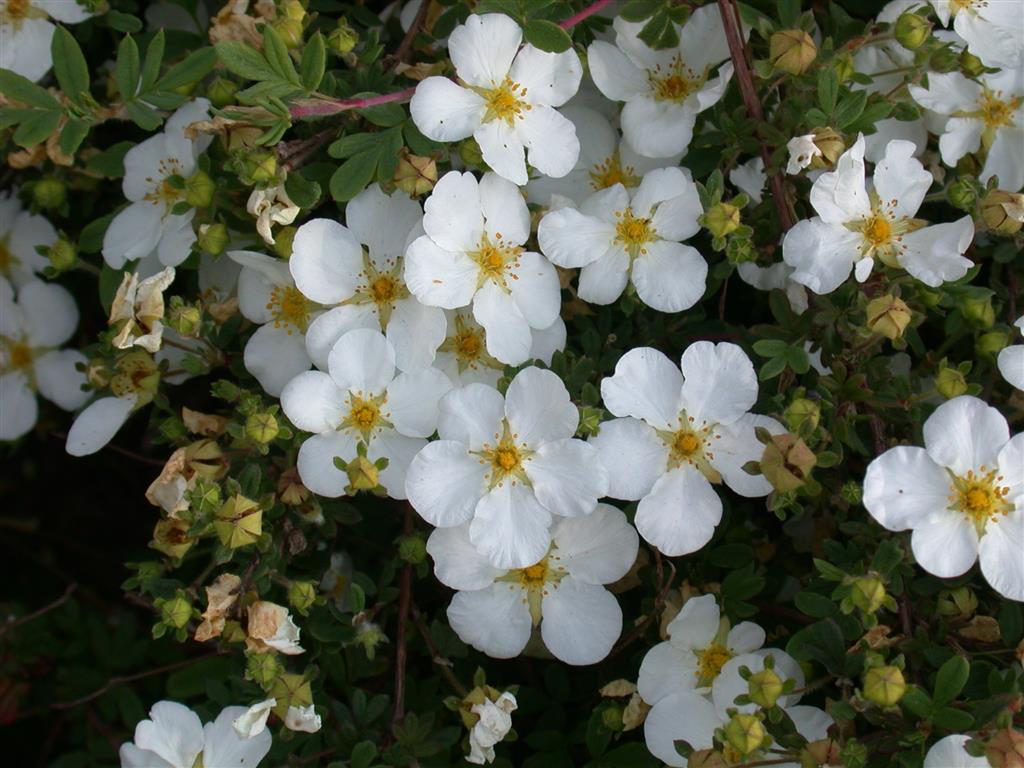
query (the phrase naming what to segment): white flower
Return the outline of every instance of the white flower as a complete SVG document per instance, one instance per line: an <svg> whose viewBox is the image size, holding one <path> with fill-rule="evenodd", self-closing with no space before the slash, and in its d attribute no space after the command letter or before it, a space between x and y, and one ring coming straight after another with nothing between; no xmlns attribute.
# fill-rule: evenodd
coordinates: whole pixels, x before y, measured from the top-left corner
<svg viewBox="0 0 1024 768"><path fill-rule="evenodd" d="M119 270L129 260L142 259L155 251L160 262L168 266L177 266L188 257L197 237L192 225L195 209L178 214L173 213L175 205L184 202L185 192L171 177L177 177L181 183L195 172L197 159L211 141L212 136L203 136L193 141L186 137L185 130L189 124L209 118L209 102L201 97L178 109L167 121L162 133L152 136L128 151L124 158L125 173L123 181L123 191L130 204L115 216L104 235L103 256L109 266Z"/></svg>
<svg viewBox="0 0 1024 768"><path fill-rule="evenodd" d="M789 153L789 158L786 169L786 173L792 175L800 173L803 169L809 167L815 157L820 157L824 154L814 141L814 134L796 136L787 142L787 149Z"/></svg>
<svg viewBox="0 0 1024 768"><path fill-rule="evenodd" d="M655 645L645 656L641 664L637 685L639 694L645 702L651 705L672 694L684 691L708 693L725 664L735 657L756 651L765 643L765 631L753 622L742 622L731 628L728 619L721 616L714 595L704 595L689 599L666 629L670 640Z"/></svg>
<svg viewBox="0 0 1024 768"><path fill-rule="evenodd" d="M479 765L492 762L495 758L494 746L503 740L511 728L511 713L517 709L517 701L511 693L503 692L495 702L487 698L483 703L475 704L469 710L480 718L470 731L470 753L466 759L469 763Z"/></svg>
<svg viewBox="0 0 1024 768"><path fill-rule="evenodd" d="M989 768L990 764L984 756L974 757L966 751L965 746L970 739L968 735L954 734L940 739L931 746L925 756L923 768Z"/></svg>
<svg viewBox="0 0 1024 768"><path fill-rule="evenodd" d="M438 401L451 387L451 381L434 367L396 375L394 347L377 330L355 329L341 337L330 352L327 372L305 371L288 383L281 395L283 412L297 428L316 434L303 442L296 462L304 485L314 492L327 497L341 496L349 484L349 477L333 463L336 456L347 462L356 458L358 443L365 443L370 462L386 456L389 463L380 473L379 481L392 498L405 499L405 475L410 462L436 428L438 416Z"/></svg>
<svg viewBox="0 0 1024 768"><path fill-rule="evenodd" d="M306 652L300 643L301 630L295 623L287 608L271 602L259 600L248 606L248 615L246 645L248 649L260 653L274 650L286 655L298 655Z"/></svg>
<svg viewBox="0 0 1024 768"><path fill-rule="evenodd" d="M573 437L580 417L562 381L553 372L529 366L518 373L510 384L504 398L495 390L479 383L452 390L441 400L438 432L440 439L427 445L412 461L406 481L407 496L419 515L436 527L453 527L470 521L469 535L474 547L496 568L524 568L540 561L549 549L551 515L576 516L592 513L607 488L607 478L593 447Z"/></svg>
<svg viewBox="0 0 1024 768"><path fill-rule="evenodd" d="M560 311L560 287L554 267L542 255L523 249L530 234L530 215L525 201L515 185L490 172L478 182L472 174L451 171L440 180L426 202L423 226L426 234L413 241L406 252L405 283L420 302L429 306L456 309L472 304L474 319L486 329L487 352L501 362L516 366L528 360L532 341L531 329L546 329L554 323Z"/></svg>
<svg viewBox="0 0 1024 768"><path fill-rule="evenodd" d="M428 367L433 361L435 351L444 338L445 321L442 309L424 306L411 294L405 283L403 255L411 238L421 233L422 212L416 202L400 191L387 196L375 183L352 199L346 206L345 216L347 227L328 219L316 219L305 223L297 231L289 264L296 286L307 298L332 307L312 323L306 336L307 352L319 368L326 369L328 355L335 342L348 331L357 328L372 328L383 332L395 349L397 366L403 371Z"/></svg>
<svg viewBox="0 0 1024 768"><path fill-rule="evenodd" d="M710 698L691 691L683 691L669 695L655 703L644 722L644 737L651 755L671 766L685 767L687 760L675 751L675 740L684 740L695 750L708 750L712 748L716 729L724 727L729 721L728 708L748 713L754 709L754 705L737 706L734 700L737 695L746 692L746 683L739 676L739 667L747 667L756 672L764 668L764 657L770 654L775 660L775 667L781 678L795 678L801 687L804 679L799 666L791 656L774 648L731 658L717 679ZM783 699L799 700L799 695L779 698L779 704L793 721L798 733L810 742L826 737L834 720L816 707L796 705ZM754 761L772 757L767 751L758 750L744 758ZM778 768L800 768L800 762L781 763Z"/></svg>
<svg viewBox="0 0 1024 768"><path fill-rule="evenodd" d="M300 208L291 201L283 183L266 189L253 189L247 202L246 211L257 218L257 231L267 244L273 245L275 241L272 232L272 225L288 225L292 223L300 212Z"/></svg>
<svg viewBox="0 0 1024 768"><path fill-rule="evenodd" d="M922 107L949 118L938 143L943 163L951 167L967 154L984 150L985 157L980 179L984 182L997 175L1000 188L1013 192L1024 188L1024 160L1020 148L1024 142L1024 69L1017 68L978 76L976 81L968 79L959 72L928 74L928 89L910 84L909 93Z"/></svg>
<svg viewBox="0 0 1024 768"><path fill-rule="evenodd" d="M139 722L135 730L134 741L124 743L120 749L121 768L193 768L197 763L208 767L229 765L235 768L255 768L270 750L272 740L269 732L265 730L251 738L241 738L232 726L233 721L246 713L246 708L237 706L224 708L214 721L204 727L198 716L184 705L170 701L159 701L149 711L150 719Z"/></svg>
<svg viewBox="0 0 1024 768"><path fill-rule="evenodd" d="M722 97L733 71L732 63L720 64L730 57L719 10L715 5L697 8L679 31L680 44L676 49L652 50L638 37L644 23L630 23L618 16L614 21L616 45L597 40L588 47L588 63L594 82L608 99L626 102L620 117L624 138L638 154L650 157L667 157L685 152L691 141L697 114L716 104Z"/></svg>
<svg viewBox="0 0 1024 768"><path fill-rule="evenodd" d="M618 360L614 375L601 381L601 393L606 408L618 418L604 423L589 443L596 447L609 475L609 496L625 500L640 500L635 520L639 534L669 557L695 552L710 540L722 514L722 502L712 484L724 483L745 497L766 496L772 487L762 475L750 475L742 468L746 462L759 459L764 449L753 433L758 426L778 434L785 430L772 418L747 413L757 399L758 382L751 362L740 346L702 341L691 344L681 356L681 371L662 352L648 347L630 350Z"/></svg>
<svg viewBox="0 0 1024 768"><path fill-rule="evenodd" d="M767 180L763 158L756 156L731 170L728 177L730 182L746 194L754 205L760 204L763 198L763 193Z"/></svg>
<svg viewBox="0 0 1024 768"><path fill-rule="evenodd" d="M250 707L232 721L232 726L239 737L243 739L248 739L258 735L266 729L266 724L272 709L276 706L277 702L276 698L269 698Z"/></svg>
<svg viewBox="0 0 1024 768"><path fill-rule="evenodd" d="M333 601L338 610L343 612L347 610L348 597L352 581L353 569L353 563L349 554L345 552L335 552L331 554L329 567L322 577L319 586L320 591Z"/></svg>
<svg viewBox="0 0 1024 768"><path fill-rule="evenodd" d="M472 136L480 146L484 162L499 175L521 186L529 180L523 150L528 151L528 162L545 176L560 177L566 175L576 163L580 149L573 124L555 110L576 94L583 72L579 57L572 48L562 53L547 53L527 44L521 47L522 31L517 23L503 14L472 15L451 33L448 42L449 55L463 87L444 77L430 77L420 82L409 106L414 123L424 135L436 141L451 142Z"/></svg>
<svg viewBox="0 0 1024 768"><path fill-rule="evenodd" d="M21 286L15 300L15 292L10 283L0 276L0 440L14 440L27 433L35 425L38 413L36 392L68 411L81 407L90 395L81 388L86 382L85 376L75 366L87 364L87 358L76 350L58 349L73 334L78 322L78 310L71 294L59 285L34 280Z"/></svg>
<svg viewBox="0 0 1024 768"><path fill-rule="evenodd" d="M846 280L852 270L859 282L870 276L876 258L889 267L904 269L918 280L932 287L963 277L973 263L963 255L973 238L974 226L970 215L953 222L928 226L915 217L933 178L913 156L914 145L904 141L893 141L887 146L884 159L876 165L872 185L869 190L865 177L863 136L859 136L855 144L840 156L835 171L822 174L814 183L809 199L819 216L798 222L786 235L783 242L783 259L795 270L791 278L819 294L831 293Z"/></svg>
<svg viewBox="0 0 1024 768"><path fill-rule="evenodd" d="M598 304L610 304L620 296L628 281L632 282L640 299L649 306L662 312L677 312L693 306L704 295L707 264L697 249L679 242L699 232L698 218L703 210L694 184L682 168L664 168L648 172L634 192L629 192L621 183L591 195L580 208L562 208L545 214L538 227L538 241L543 252L553 263L563 267L582 267L577 294L581 299Z"/></svg>
<svg viewBox="0 0 1024 768"><path fill-rule="evenodd" d="M448 376L455 386L460 386L471 383L482 383L495 388L506 366L489 354L486 348L486 332L473 318L471 311L465 308L458 310L446 310L447 329L445 339L438 348L434 365ZM564 349L567 333L564 321L559 316L553 325L546 329L540 330L530 329L532 338L529 359L542 361L545 365L550 365L554 352Z"/></svg>
<svg viewBox="0 0 1024 768"><path fill-rule="evenodd" d="M84 5L72 0L0 0L0 68L11 70L34 82L39 80L53 67L51 44L55 28L51 18L64 24L77 24L89 18L92 14Z"/></svg>
<svg viewBox="0 0 1024 768"><path fill-rule="evenodd" d="M79 457L92 454L106 446L126 422L139 403L139 398L135 393L104 397L91 403L79 413L68 432L65 449L70 455Z"/></svg>
<svg viewBox="0 0 1024 768"><path fill-rule="evenodd" d="M998 367L1005 380L1018 389L1024 390L1024 343L1005 347L1000 351L997 360ZM1014 324L1024 334L1024 316L1020 316Z"/></svg>
<svg viewBox="0 0 1024 768"><path fill-rule="evenodd" d="M321 309L300 292L291 276L288 263L253 251L229 251L228 256L242 266L238 282L239 309L244 317L260 326L247 342L244 352L244 366L259 382L265 391L272 396L279 396L287 383L299 374L309 369L312 363L306 348L305 334L312 322L321 314Z"/></svg>
<svg viewBox="0 0 1024 768"><path fill-rule="evenodd" d="M552 196L557 195L572 200L578 207L590 194L620 183L630 190L639 185L642 177L648 171L660 168L676 166L682 157L681 153L665 158L647 158L636 153L628 143L620 140L619 132L606 117L591 108L569 104L561 112L574 123L580 143L580 155L572 171L558 179L543 177L530 180L526 186L527 201L551 208Z"/></svg>
<svg viewBox="0 0 1024 768"><path fill-rule="evenodd" d="M559 520L551 530L552 545L543 557L528 567L510 570L496 568L473 547L467 524L434 530L426 546L435 563L435 573L441 582L457 591L447 611L450 625L463 641L495 658L511 658L522 652L536 627L546 647L558 659L572 665L594 664L607 656L622 630L622 613L614 596L602 586L620 579L636 561L638 536L621 511L607 504L599 504L591 514Z"/></svg>
<svg viewBox="0 0 1024 768"><path fill-rule="evenodd" d="M796 314L801 314L808 309L808 297L806 287L792 279L794 268L783 262L778 262L765 267L752 262L741 262L737 267L737 273L741 280L753 287L763 291L780 290L784 291L791 308Z"/></svg>
<svg viewBox="0 0 1024 768"><path fill-rule="evenodd" d="M289 706L284 719L284 723L287 728L293 731L297 731L309 733L315 733L319 731L322 725L321 717L316 713L313 705L303 706L304 707Z"/></svg>
<svg viewBox="0 0 1024 768"><path fill-rule="evenodd" d="M1008 0L930 0L942 24L947 26L952 16L954 31L965 40L969 51L976 56L988 67L1017 67L1021 65L1024 46L1024 26L1021 22L1021 10L1019 3Z"/></svg>
<svg viewBox="0 0 1024 768"><path fill-rule="evenodd" d="M872 461L865 475L863 504L880 524L893 531L912 529L911 546L916 560L927 572L945 579L962 575L980 559L982 573L995 590L1009 599L1024 601L1024 464L1024 434L1010 438L1006 420L998 411L972 396L959 396L940 405L924 423L924 448L905 446L894 447Z"/></svg>
<svg viewBox="0 0 1024 768"><path fill-rule="evenodd" d="M36 246L51 246L59 239L56 230L45 217L22 209L15 192L0 193L0 278L4 278L16 287L34 279L48 264L47 258L37 253Z"/></svg>

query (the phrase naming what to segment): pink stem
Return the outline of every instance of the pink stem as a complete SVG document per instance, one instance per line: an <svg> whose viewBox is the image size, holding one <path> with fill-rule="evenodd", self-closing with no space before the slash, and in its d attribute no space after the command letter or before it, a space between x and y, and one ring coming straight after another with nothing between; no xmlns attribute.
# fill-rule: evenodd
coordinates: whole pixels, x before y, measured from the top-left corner
<svg viewBox="0 0 1024 768"><path fill-rule="evenodd" d="M578 13L561 22L559 26L564 29L569 29L592 15L596 14L610 4L614 0L597 0L589 6Z"/></svg>
<svg viewBox="0 0 1024 768"><path fill-rule="evenodd" d="M415 91L415 86L406 90L365 98L332 100L326 99L310 101L291 107L290 113L293 118L327 116L354 109L359 109L387 103L404 101L410 99Z"/></svg>

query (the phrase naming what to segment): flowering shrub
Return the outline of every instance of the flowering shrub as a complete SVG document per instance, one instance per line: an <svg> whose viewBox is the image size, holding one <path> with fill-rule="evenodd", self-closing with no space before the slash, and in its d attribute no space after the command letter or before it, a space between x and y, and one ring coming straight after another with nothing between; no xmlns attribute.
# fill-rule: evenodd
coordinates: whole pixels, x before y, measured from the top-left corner
<svg viewBox="0 0 1024 768"><path fill-rule="evenodd" d="M232 0L222 7L192 0L0 0L0 135L7 167L0 205L0 440L5 442L4 525L12 570L0 633L0 714L9 764L154 768L449 766L924 768L1024 767L1024 292L1024 28L1019 0L895 0L889 4L639 0L416 0L378 4L324 0Z"/></svg>

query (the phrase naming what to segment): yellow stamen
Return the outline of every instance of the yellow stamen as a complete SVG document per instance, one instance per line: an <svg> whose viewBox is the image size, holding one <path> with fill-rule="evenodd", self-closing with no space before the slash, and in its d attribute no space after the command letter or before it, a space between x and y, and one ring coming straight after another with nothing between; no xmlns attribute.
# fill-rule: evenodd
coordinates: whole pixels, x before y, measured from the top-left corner
<svg viewBox="0 0 1024 768"><path fill-rule="evenodd" d="M872 247L878 247L889 242L892 236L892 227L887 219L883 215L876 214L866 221L864 227L863 231L865 239L870 243Z"/></svg>
<svg viewBox="0 0 1024 768"><path fill-rule="evenodd" d="M706 79L706 73L697 74L690 69L678 54L664 70L660 65L647 72L649 82L654 98L660 101L682 102L690 95L700 89Z"/></svg>
<svg viewBox="0 0 1024 768"><path fill-rule="evenodd" d="M475 453L480 457L481 464L489 465L488 483L490 488L498 487L506 480L511 478L513 484L517 482L529 485L529 480L524 469L524 462L529 460L532 451L528 450L525 444L516 445L517 434L512 433L506 420L503 424L503 434L495 434L496 445L485 443L480 451Z"/></svg>
<svg viewBox="0 0 1024 768"><path fill-rule="evenodd" d="M376 397L364 398L355 394L349 394L349 414L341 423L341 428L349 428L360 432L365 440L368 440L375 429L390 426L386 418L387 414L382 413L382 407L386 401L386 393Z"/></svg>
<svg viewBox="0 0 1024 768"><path fill-rule="evenodd" d="M732 652L724 645L714 642L702 651L696 653L698 661L698 666L695 673L701 686L709 686L718 675L723 667L733 656Z"/></svg>
<svg viewBox="0 0 1024 768"><path fill-rule="evenodd" d="M949 498L950 506L964 514L973 521L979 534L983 533L988 522L995 521L1001 515L1007 515L1012 507L1006 497L1010 488L1001 484L1004 479L996 469L988 471L983 465L977 473L972 470L963 476L952 476L953 492Z"/></svg>
<svg viewBox="0 0 1024 768"><path fill-rule="evenodd" d="M312 304L297 288L290 286L277 286L272 290L270 302L265 306L272 313L274 327L288 326L287 334L291 335L295 329L305 332L307 327Z"/></svg>
<svg viewBox="0 0 1024 768"><path fill-rule="evenodd" d="M994 92L986 89L979 101L979 114L987 129L991 130L1014 125L1014 113L1021 103L1022 99L1018 96L1006 102L1000 98L1002 92Z"/></svg>
<svg viewBox="0 0 1024 768"><path fill-rule="evenodd" d="M496 88L478 91L483 97L487 108L482 122L489 122L495 119L503 120L510 126L526 112L533 108L524 99L527 92L526 88L506 77L502 84Z"/></svg>
<svg viewBox="0 0 1024 768"><path fill-rule="evenodd" d="M639 185L641 177L634 175L634 169L630 166L622 166L619 153L617 150L603 162L595 165L589 173L591 187L596 190L608 188L618 183L628 188L633 188Z"/></svg>
<svg viewBox="0 0 1024 768"><path fill-rule="evenodd" d="M624 212L617 212L616 216L620 219L616 226L616 241L625 247L632 258L647 253L645 245L657 239L658 235L648 219L637 217L633 214L632 210L627 208Z"/></svg>
<svg viewBox="0 0 1024 768"><path fill-rule="evenodd" d="M504 290L508 291L508 279L517 279L516 275L509 273L509 269L519 266L518 259L524 248L504 244L498 232L493 243L486 234L482 237L477 250L468 254L480 267L479 285L481 285L488 279L492 280Z"/></svg>

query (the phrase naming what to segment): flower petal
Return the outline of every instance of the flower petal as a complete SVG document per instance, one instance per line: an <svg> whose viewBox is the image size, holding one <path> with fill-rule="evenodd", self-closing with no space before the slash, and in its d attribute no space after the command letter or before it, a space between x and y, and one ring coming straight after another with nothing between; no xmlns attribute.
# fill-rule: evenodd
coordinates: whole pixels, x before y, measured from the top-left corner
<svg viewBox="0 0 1024 768"><path fill-rule="evenodd" d="M923 426L924 446L932 460L941 467L950 468L957 476L984 466L990 469L997 467L997 454L1010 438L1006 420L998 411L979 399L971 396L959 396L943 403L928 418Z"/></svg>
<svg viewBox="0 0 1024 768"><path fill-rule="evenodd" d="M358 286L363 267L361 246L354 234L346 227L331 219L315 219L302 224L295 233L291 255L288 264L296 286L307 298L322 304L336 304L352 296Z"/></svg>
<svg viewBox="0 0 1024 768"><path fill-rule="evenodd" d="M470 450L479 451L485 443L492 443L498 438L505 409L504 399L494 388L479 384L471 384L452 390L442 398L439 404L438 432L441 439L460 442Z"/></svg>
<svg viewBox="0 0 1024 768"><path fill-rule="evenodd" d="M506 480L482 497L476 507L475 514L470 526L470 535L473 545L494 567L511 569L527 567L536 563L547 553L551 541L548 529L551 521L551 515L539 502L533 492L521 483Z"/></svg>
<svg viewBox="0 0 1024 768"><path fill-rule="evenodd" d="M527 459L524 467L539 501L553 514L567 516L587 515L594 511L598 499L606 495L608 486L607 475L601 462L597 460L597 449L582 440L564 439L545 443Z"/></svg>
<svg viewBox="0 0 1024 768"><path fill-rule="evenodd" d="M321 370L327 370L330 351L340 338L350 331L359 328L376 330L380 328L378 315L374 304L348 304L335 307L317 316L310 324L306 331L305 340L306 351L314 365Z"/></svg>
<svg viewBox="0 0 1024 768"><path fill-rule="evenodd" d="M871 207L866 188L864 158L864 140L861 134L854 145L840 156L834 171L823 173L813 184L810 196L811 205L825 223L835 225L842 225L848 222L866 218L871 215Z"/></svg>
<svg viewBox="0 0 1024 768"><path fill-rule="evenodd" d="M287 327L276 327L271 324L260 326L247 343L243 355L245 367L253 375L268 394L275 397L279 397L286 384L297 375L310 368L311 362L306 352L304 339L301 334L293 332Z"/></svg>
<svg viewBox="0 0 1024 768"><path fill-rule="evenodd" d="M679 312L694 306L704 294L708 269L707 263L697 250L689 245L663 240L646 243L645 250L633 263L632 281L641 300L653 309L664 312Z"/></svg>
<svg viewBox="0 0 1024 768"><path fill-rule="evenodd" d="M643 658L638 675L637 684L638 692L645 703L652 705L665 698L676 693L694 690L698 681L697 672L697 659L692 652L681 650L670 642L661 642L652 647Z"/></svg>
<svg viewBox="0 0 1024 768"><path fill-rule="evenodd" d="M595 261L583 267L581 271L577 290L579 298L587 302L602 305L612 304L621 295L628 281L630 262L627 252L620 246L613 246Z"/></svg>
<svg viewBox="0 0 1024 768"><path fill-rule="evenodd" d="M650 493L640 501L635 519L635 524L641 536L667 556L674 557L697 551L707 544L722 516L722 503L714 488L696 469L686 464L661 476Z"/></svg>
<svg viewBox="0 0 1024 768"><path fill-rule="evenodd" d="M425 438L436 432L439 410L439 401L452 387L452 383L445 374L434 368L428 368L417 372L400 374L388 384L386 406L388 419L399 433L406 436Z"/></svg>
<svg viewBox="0 0 1024 768"><path fill-rule="evenodd" d="M636 560L639 544L638 535L621 511L609 504L598 504L593 512L584 516L560 519L551 532L556 553L552 556L558 565L565 568L571 576L582 583L595 584L610 584L623 577L630 569Z"/></svg>
<svg viewBox="0 0 1024 768"><path fill-rule="evenodd" d="M974 238L974 225L971 216L965 216L956 221L928 226L904 235L902 241L903 248L898 257L899 263L913 276L928 286L937 287L946 282L961 279L973 265L973 261L963 256Z"/></svg>
<svg viewBox="0 0 1024 768"><path fill-rule="evenodd" d="M674 768L685 768L688 759L676 752L674 741L686 741L695 751L712 748L715 730L724 724L710 701L694 692L682 692L668 696L657 702L648 714L644 724L644 734L648 750L658 759Z"/></svg>
<svg viewBox="0 0 1024 768"><path fill-rule="evenodd" d="M473 318L486 330L486 347L488 354L503 363L510 365L520 365L528 360L532 339L530 326L513 301L513 297L492 281L488 281L476 294L473 301Z"/></svg>
<svg viewBox="0 0 1024 768"><path fill-rule="evenodd" d="M684 382L682 373L662 352L649 347L639 347L629 351L620 358L616 365L614 374L601 382L601 395L607 409L616 416L631 416L645 422L656 429L669 430L676 424L678 418L680 397Z"/></svg>
<svg viewBox="0 0 1024 768"><path fill-rule="evenodd" d="M596 40L589 45L587 52L587 59L590 73L597 87L605 97L614 101L630 101L648 90L648 82L644 72L635 64L615 45L601 40Z"/></svg>
<svg viewBox="0 0 1024 768"><path fill-rule="evenodd" d="M65 410L69 411L78 410L89 398L91 393L83 388L87 381L84 370L89 360L82 353L76 350L65 349L49 352L37 358L34 363L36 384L41 395ZM78 370L76 366L83 366L83 370Z"/></svg>
<svg viewBox="0 0 1024 768"><path fill-rule="evenodd" d="M468 521L473 515L478 502L485 491L484 480L487 468L478 458L468 453L465 445L448 440L440 440L430 443L420 451L412 461L407 473L405 491L410 502L423 519L436 527L452 527Z"/></svg>
<svg viewBox="0 0 1024 768"><path fill-rule="evenodd" d="M378 330L366 329L356 329L348 332L337 341L329 354L328 365L331 377L341 390L375 396L384 392L395 376L395 359L394 350L388 341Z"/></svg>
<svg viewBox="0 0 1024 768"><path fill-rule="evenodd" d="M486 110L486 105L482 97L470 89L462 87L445 77L427 77L418 85L410 102L410 113L417 128L426 136L435 141L445 142L460 141L470 136L481 123Z"/></svg>
<svg viewBox="0 0 1024 768"><path fill-rule="evenodd" d="M495 173L520 186L524 185L529 181L525 161L525 150L523 142L516 130L501 119L494 119L483 124L475 130L473 135L480 148L483 160Z"/></svg>
<svg viewBox="0 0 1024 768"><path fill-rule="evenodd" d="M682 385L681 403L689 416L701 421L728 424L734 422L750 410L757 398L758 389L757 378L751 361L741 347L725 341L717 344L705 341L700 341L689 345L683 353L680 365L684 381Z"/></svg>
<svg viewBox="0 0 1024 768"><path fill-rule="evenodd" d="M849 276L855 262L861 255L860 248L863 238L861 234L848 230L844 227L827 223L819 218L798 221L786 234L783 241L783 257L786 264L794 269L790 279L805 286L817 294L828 294L840 286Z"/></svg>
<svg viewBox="0 0 1024 768"><path fill-rule="evenodd" d="M936 514L947 508L950 489L950 480L944 469L934 462L923 448L908 446L898 446L887 451L872 461L867 468L863 489L863 504L873 518L890 531L899 531L917 527Z"/></svg>
<svg viewBox="0 0 1024 768"><path fill-rule="evenodd" d="M912 549L916 560L925 571L942 578L949 578L959 576L968 571L978 558L979 538L973 522L967 515L949 510L914 528L911 538Z"/></svg>
<svg viewBox="0 0 1024 768"><path fill-rule="evenodd" d="M773 418L754 414L745 414L732 424L719 424L715 429L715 434L719 438L712 443L713 457L709 457L712 465L721 474L726 485L737 494L750 498L754 498L768 495L772 490L771 483L761 474L751 475L742 468L749 461L759 461L764 452L765 447L756 437L755 428L766 428L771 435L783 434L787 430Z"/></svg>
<svg viewBox="0 0 1024 768"><path fill-rule="evenodd" d="M72 295L60 285L33 280L20 288L18 292L18 304L24 313L24 318L28 328L28 340L33 347L55 347L67 341L75 331L79 317L78 308Z"/></svg>
<svg viewBox="0 0 1024 768"><path fill-rule="evenodd" d="M150 718L138 723L135 730L134 739L136 746L155 753L175 766L191 766L204 747L203 727L199 718L193 711L181 704L171 701L159 701L149 711Z"/></svg>
<svg viewBox="0 0 1024 768"><path fill-rule="evenodd" d="M523 369L514 377L507 390L505 398L505 412L510 427L518 442L524 443L535 449L546 443L572 437L578 425L579 415L562 380L554 372L531 366Z"/></svg>
<svg viewBox="0 0 1024 768"><path fill-rule="evenodd" d="M419 301L428 306L456 309L469 305L477 291L477 283L480 272L479 266L463 252L449 251L441 247L428 236L424 235L412 242L406 252L404 277L409 290Z"/></svg>
<svg viewBox="0 0 1024 768"><path fill-rule="evenodd" d="M502 14L469 15L465 23L453 30L448 40L449 55L460 79L474 86L482 88L493 88L499 86L509 73L522 39L522 31L518 24L511 18Z"/></svg>
<svg viewBox="0 0 1024 768"><path fill-rule="evenodd" d="M517 585L509 583L496 583L484 589L473 591L459 591L453 598L447 612L449 624L462 641L494 658L511 658L517 656L525 647L530 637L532 625L524 591Z"/></svg>
<svg viewBox="0 0 1024 768"><path fill-rule="evenodd" d="M682 104L655 100L650 94L645 93L625 103L620 117L624 138L634 151L645 157L659 158L672 156L684 152L689 146L692 139L697 110L690 100Z"/></svg>
<svg viewBox="0 0 1024 768"><path fill-rule="evenodd" d="M379 474L379 484L387 490L389 498L403 500L407 498L406 483L409 469L413 460L428 443L425 439L406 436L390 429L384 429L373 436L369 444L367 458L374 463L383 457L388 459L388 464Z"/></svg>
<svg viewBox="0 0 1024 768"><path fill-rule="evenodd" d="M1021 553L1024 552L1024 506L1019 502L1015 510L988 523L979 544L980 567L988 583L1001 595L1011 600L1024 602L1024 558Z"/></svg>
<svg viewBox="0 0 1024 768"><path fill-rule="evenodd" d="M300 447L297 459L297 468L303 483L307 488L318 495L333 498L344 495L349 479L346 473L335 466L334 460L337 456L347 462L356 457L356 440L346 432L324 432L305 440Z"/></svg>
<svg viewBox="0 0 1024 768"><path fill-rule="evenodd" d="M103 246L103 257L107 264L115 269L120 269L128 261L142 258L148 255L156 248L162 234L162 212L159 207L148 201L139 201L131 204L119 212L110 223L104 235Z"/></svg>
<svg viewBox="0 0 1024 768"><path fill-rule="evenodd" d="M622 631L622 612L615 597L602 586L584 583L569 575L556 584L547 584L542 604L541 636L547 648L557 658L567 664L576 665L594 664L607 656Z"/></svg>
<svg viewBox="0 0 1024 768"><path fill-rule="evenodd" d="M97 400L84 409L76 418L69 431L66 443L66 451L73 456L83 456L92 454L106 446L127 420L138 401L135 395L121 397L108 397Z"/></svg>
<svg viewBox="0 0 1024 768"><path fill-rule="evenodd" d="M638 419L626 417L614 419L601 424L599 433L591 437L588 442L598 450L598 457L608 474L608 488L607 495L613 498L632 501L638 500L647 494L667 468L668 448L651 427Z"/></svg>
<svg viewBox="0 0 1024 768"><path fill-rule="evenodd" d="M38 413L38 404L34 393L26 377L22 372L16 371L0 375L0 441L15 440L30 431L37 421Z"/></svg>
<svg viewBox="0 0 1024 768"><path fill-rule="evenodd" d="M516 125L516 132L528 152L529 163L541 173L552 178L560 178L566 176L576 164L580 153L580 143L577 137L575 127L571 122L552 107L534 104Z"/></svg>
<svg viewBox="0 0 1024 768"><path fill-rule="evenodd" d="M236 706L223 709L216 719L204 727L203 764L211 766L230 766L234 768L255 768L270 750L272 743L271 731L265 729L254 736L247 738L241 738L232 725L233 720L247 712L245 707Z"/></svg>
<svg viewBox="0 0 1024 768"><path fill-rule="evenodd" d="M427 540L426 549L434 562L434 574L440 582L455 590L481 590L488 587L505 572L490 565L486 559L476 551L470 540L467 523L455 527L434 529Z"/></svg>
<svg viewBox="0 0 1024 768"><path fill-rule="evenodd" d="M347 393L340 388L328 374L318 371L305 371L290 380L283 389L280 397L282 409L290 421L297 427L305 431L316 433L328 432L337 429L347 413L346 405Z"/></svg>
<svg viewBox="0 0 1024 768"><path fill-rule="evenodd" d="M984 756L974 757L967 752L965 747L971 736L960 734L953 734L940 739L930 748L925 756L923 768L987 768L990 764Z"/></svg>
<svg viewBox="0 0 1024 768"><path fill-rule="evenodd" d="M933 182L932 176L914 156L916 149L915 145L909 141L894 140L887 145L884 158L876 165L873 177L874 187L882 203L897 218L912 217L916 214L928 190Z"/></svg>
<svg viewBox="0 0 1024 768"><path fill-rule="evenodd" d="M523 88L528 102L535 105L540 104L556 107L562 106L574 96L578 90L582 77L583 68L578 55L572 48L560 53L553 53L539 50L530 44L526 44L519 51L514 60L510 73L511 79Z"/></svg>
<svg viewBox="0 0 1024 768"><path fill-rule="evenodd" d="M402 371L414 371L429 367L433 362L437 348L445 339L447 326L444 311L437 307L429 307L421 303L412 296L395 303L386 332L387 339L395 349L396 366Z"/></svg>
<svg viewBox="0 0 1024 768"><path fill-rule="evenodd" d="M438 181L426 202L423 223L424 231L441 249L461 253L473 251L477 248L484 230L482 208L478 183L473 174L450 171Z"/></svg>
<svg viewBox="0 0 1024 768"><path fill-rule="evenodd" d="M591 263L599 258L611 247L616 235L614 225L584 214L573 208L563 208L548 213L541 219L538 229L538 241L545 256L558 266L569 268L578 268Z"/></svg>

